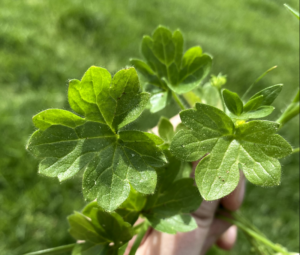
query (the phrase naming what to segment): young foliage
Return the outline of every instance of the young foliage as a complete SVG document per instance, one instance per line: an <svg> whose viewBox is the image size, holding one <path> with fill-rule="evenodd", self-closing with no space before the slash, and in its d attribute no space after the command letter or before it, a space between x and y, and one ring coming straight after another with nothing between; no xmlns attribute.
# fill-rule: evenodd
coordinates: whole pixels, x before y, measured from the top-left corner
<svg viewBox="0 0 300 255"><path fill-rule="evenodd" d="M153 134L137 131L120 131L121 128L138 118L148 103L150 95L144 92L140 92L140 86L137 74L134 68L124 69L116 73L112 80L110 73L105 69L97 67L90 67L81 80L71 80L69 84L68 98L71 107L80 117L68 111L56 109L50 109L42 112L33 117L33 122L38 129L31 137L26 148L42 161L39 166L39 173L52 177L57 177L61 182L73 176L81 170L85 169L83 176L83 193L85 198L89 200L97 199L100 206L107 211L112 211L125 201L129 194L131 185L136 190L145 194L151 194L155 191L157 177L155 167L162 167L166 162L165 156L157 145L163 144L163 140Z"/></svg>
<svg viewBox="0 0 300 255"><path fill-rule="evenodd" d="M184 98L186 99L191 107L194 107L196 103L201 103L210 105L223 110L223 108L221 96L220 92L221 88L226 82L226 76L225 76L221 74L216 75L218 76L212 75L211 74L211 79L206 83L202 86L200 86L196 88L192 91L185 94L184 93Z"/></svg>
<svg viewBox="0 0 300 255"><path fill-rule="evenodd" d="M170 143L175 133L174 130L173 126L169 120L170 119L164 118L166 117L161 117L161 118L158 124L158 131L159 135L165 142L166 143Z"/></svg>
<svg viewBox="0 0 300 255"><path fill-rule="evenodd" d="M228 90L223 90L223 95L224 101L228 110L230 111L229 115L232 119L237 120L244 120L261 118L265 117L269 115L273 112L274 108L271 104L272 104L282 90L282 84L270 86L260 91L254 95L244 104L238 95Z"/></svg>
<svg viewBox="0 0 300 255"><path fill-rule="evenodd" d="M223 95L224 101L226 105L226 106L230 112L238 116L243 112L243 103L241 99L240 98L237 93L232 92L226 89L223 90Z"/></svg>
<svg viewBox="0 0 300 255"><path fill-rule="evenodd" d="M154 112L164 108L167 103L171 91L180 94L185 93L193 89L207 76L210 71L212 60L211 56L202 52L201 46L192 47L183 54L184 42L183 36L179 30L177 30L173 33L168 29L160 25L153 33L152 37L148 36L144 36L142 44L141 50L146 62L136 59L131 59L130 61L133 66L146 78L147 82L160 88L162 92L152 96L156 99L151 100L152 106L152 112Z"/></svg>
<svg viewBox="0 0 300 255"><path fill-rule="evenodd" d="M76 212L68 217L70 227L69 232L76 240L84 241L84 243L77 243L73 249L72 255L97 254L119 254L119 252L133 236L133 230L130 224L124 221L121 216L116 213L110 213L103 211L96 203L91 203L86 206L80 214L80 212Z"/></svg>
<svg viewBox="0 0 300 255"><path fill-rule="evenodd" d="M142 213L148 220L151 226L157 230L165 233L174 234L178 232L186 232L194 230L198 226L190 213L196 210L200 205L202 200L197 189L193 184L194 182L192 178L189 178L192 170L191 166L187 163L179 160L170 153L169 149L169 144L175 133L173 126L167 119L161 118L158 127L159 134L165 140L164 149L164 153L167 157L169 163L165 167L157 169L158 179L157 187L155 193L147 197L147 201Z"/></svg>
<svg viewBox="0 0 300 255"><path fill-rule="evenodd" d="M239 170L243 170L247 179L254 184L262 186L272 186L280 184L281 170L281 166L277 159L289 155L292 151L291 146L280 136L276 134L280 124L274 122L257 120L248 122L240 121L235 124L225 113L214 107L202 104L196 104L196 108L182 111L180 115L182 122L188 129L182 130L175 134L170 147L171 151L179 158L186 161L195 161L201 159L195 171L195 180L202 196L207 200L214 200L225 196L234 190L238 183L239 179Z"/></svg>

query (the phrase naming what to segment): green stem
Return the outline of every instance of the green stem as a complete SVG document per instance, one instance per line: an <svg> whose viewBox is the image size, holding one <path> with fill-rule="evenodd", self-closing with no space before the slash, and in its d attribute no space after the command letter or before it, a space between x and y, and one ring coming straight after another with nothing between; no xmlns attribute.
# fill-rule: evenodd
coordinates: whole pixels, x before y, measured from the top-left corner
<svg viewBox="0 0 300 255"><path fill-rule="evenodd" d="M277 252L279 252L286 255L289 255L289 253L284 249L280 247L280 246L273 243L263 236L259 234L247 227L242 224L238 221L219 215L218 216L218 217L226 221L235 225L245 232L245 233L271 248L272 249Z"/></svg>
<svg viewBox="0 0 300 255"><path fill-rule="evenodd" d="M51 255L58 254L66 252L72 251L72 250L76 244L68 244L70 245L66 245L53 248L43 250L35 252L23 254L26 255L41 255L39 254L46 255Z"/></svg>
<svg viewBox="0 0 300 255"><path fill-rule="evenodd" d="M180 99L175 92L172 92L172 95L174 99L178 105L181 109L181 110L185 110L186 108L183 104Z"/></svg>
<svg viewBox="0 0 300 255"><path fill-rule="evenodd" d="M139 247L148 229L149 225L150 224L146 221L142 223L142 227L139 228L139 231L132 247L130 251L129 255L135 255L137 250Z"/></svg>
<svg viewBox="0 0 300 255"><path fill-rule="evenodd" d="M293 148L292 154L299 153L299 147L294 149Z"/></svg>
<svg viewBox="0 0 300 255"><path fill-rule="evenodd" d="M138 234L144 226L145 224L145 222L143 222L133 227L133 230L135 234Z"/></svg>
<svg viewBox="0 0 300 255"><path fill-rule="evenodd" d="M220 98L222 103L224 113L226 110L225 102L221 91L221 88L218 89Z"/></svg>
<svg viewBox="0 0 300 255"><path fill-rule="evenodd" d="M277 66L273 66L275 67L272 67L266 71L255 80L254 83L251 84L246 91L242 97L242 100L245 99L246 96L254 86L259 81L268 73L276 68L277 68Z"/></svg>
<svg viewBox="0 0 300 255"><path fill-rule="evenodd" d="M284 112L279 118L277 121L281 126L281 127L285 125L287 122L299 114L299 108L300 110L299 101L299 88L298 91L294 99L293 100Z"/></svg>

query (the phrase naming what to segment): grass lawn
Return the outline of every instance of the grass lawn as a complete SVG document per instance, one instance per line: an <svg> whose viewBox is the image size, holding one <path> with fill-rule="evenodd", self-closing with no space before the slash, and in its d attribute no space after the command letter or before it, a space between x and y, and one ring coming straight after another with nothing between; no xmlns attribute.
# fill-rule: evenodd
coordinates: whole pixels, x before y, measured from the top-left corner
<svg viewBox="0 0 300 255"><path fill-rule="evenodd" d="M227 88L236 90L240 95L262 72L275 65L279 66L259 83L253 92L269 85L283 83L284 87L280 97L275 101L276 111L271 115L271 119L275 120L291 100L299 83L299 22L282 6L285 2L299 10L299 0L250 0L246 1L226 0L203 1L193 0L182 1L178 0L150 1L126 0L89 0L64 0L26 0L22 1L0 0L0 169L0 253L15 255L73 242L67 231L68 225L65 217L74 210L80 210L84 203L79 179L75 178L60 184L56 179L46 178L37 174L37 161L25 151L25 145L29 136L34 130L31 120L31 116L47 108L68 108L67 99L67 80L71 78L80 79L89 66L95 65L107 68L110 72L114 72L128 65L130 57L141 57L139 50L141 39L144 34L150 34L160 23L172 29L181 28L186 39L186 48L196 45L201 45L204 51L210 53L214 58L212 74L217 74L221 72L228 75ZM282 160L283 171L281 186L274 188L260 188L248 183L246 196L242 211L253 223L273 241L281 244L293 251L299 251L299 155L294 155ZM281 130L281 134L295 147L299 147L299 118L292 121ZM212 250L210 254L250 254L250 246L241 234L233 252L223 252L217 249ZM176 113L163 111L158 115L171 115Z"/></svg>

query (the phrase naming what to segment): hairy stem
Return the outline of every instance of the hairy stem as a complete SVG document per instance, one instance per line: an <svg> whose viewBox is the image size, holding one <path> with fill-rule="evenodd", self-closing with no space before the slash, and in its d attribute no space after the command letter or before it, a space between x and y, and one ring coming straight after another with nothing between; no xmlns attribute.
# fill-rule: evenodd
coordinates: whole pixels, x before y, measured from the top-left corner
<svg viewBox="0 0 300 255"><path fill-rule="evenodd" d="M150 224L146 221L145 221L137 226L141 225L141 227L139 227L139 232L138 230L137 236L131 249L129 255L135 255L135 254L141 243L148 229L149 225Z"/></svg>
<svg viewBox="0 0 300 255"><path fill-rule="evenodd" d="M276 244L275 244L259 233L246 226L241 222L237 220L228 218L223 216L224 215L218 215L218 218L222 219L226 221L235 225L248 235L250 236L261 243L262 243L270 248L274 251L278 252L282 254L287 255L290 253L280 246Z"/></svg>
<svg viewBox="0 0 300 255"><path fill-rule="evenodd" d="M281 126L281 127L285 125L287 122L299 114L299 108L300 110L299 103L299 88L298 91L295 97L288 107L287 108L279 118L277 121Z"/></svg>
<svg viewBox="0 0 300 255"><path fill-rule="evenodd" d="M172 92L172 95L175 101L181 109L181 110L185 110L186 108L183 103L182 103L180 99L175 92Z"/></svg>
<svg viewBox="0 0 300 255"><path fill-rule="evenodd" d="M247 95L258 81L259 81L268 73L276 68L277 68L277 66L273 66L275 67L272 67L259 76L254 82L254 83L251 84L243 95L242 98L242 100L245 99L245 98Z"/></svg>
<svg viewBox="0 0 300 255"><path fill-rule="evenodd" d="M59 254L72 251L72 250L76 244L75 243L73 244L65 245L53 248L51 248L35 252L23 254L26 255L41 255L39 254L46 255L50 255Z"/></svg>
<svg viewBox="0 0 300 255"><path fill-rule="evenodd" d="M226 109L225 103L221 90L221 88L218 89L220 98L222 103L223 110L225 113Z"/></svg>

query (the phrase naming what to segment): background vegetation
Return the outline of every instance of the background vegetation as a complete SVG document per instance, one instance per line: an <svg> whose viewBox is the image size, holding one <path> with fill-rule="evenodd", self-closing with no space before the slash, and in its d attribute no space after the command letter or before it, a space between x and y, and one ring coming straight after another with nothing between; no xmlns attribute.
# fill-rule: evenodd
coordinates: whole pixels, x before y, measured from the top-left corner
<svg viewBox="0 0 300 255"><path fill-rule="evenodd" d="M102 66L113 72L127 65L129 57L140 57L139 48L141 39L144 34L150 34L160 23L173 29L180 28L184 33L186 40L186 47L201 45L205 51L211 53L214 57L213 74L221 72L228 75L227 87L241 93L264 71L277 64L277 69L264 78L257 86L257 90L269 85L280 83L285 85L281 95L275 102L277 110L272 116L274 120L291 100L299 83L299 23L283 6L284 1L299 10L299 2L295 0L250 0L246 1L226 0L203 1L195 0L155 0L149 1L127 0L92 0L88 1L78 0L26 0L22 1L0 0L0 189L0 253L14 255L73 242L67 231L68 226L65 217L74 210L79 210L84 204L79 181L75 178L59 185L57 179L46 178L37 174L37 161L25 151L25 145L29 136L34 130L31 120L31 116L49 107L68 109L67 98L67 80L71 78L80 79L85 70L92 65ZM282 161L283 169L282 183L280 187L264 189L248 184L246 197L242 210L246 216L272 240L287 246L290 250L299 251L299 155L293 155ZM295 119L282 129L281 133L294 147L298 147L299 136L298 125L299 119ZM249 254L249 245L240 234L239 241L233 251L227 253L214 249L211 254ZM166 111L159 114L174 114ZM147 123L148 127L157 123Z"/></svg>

